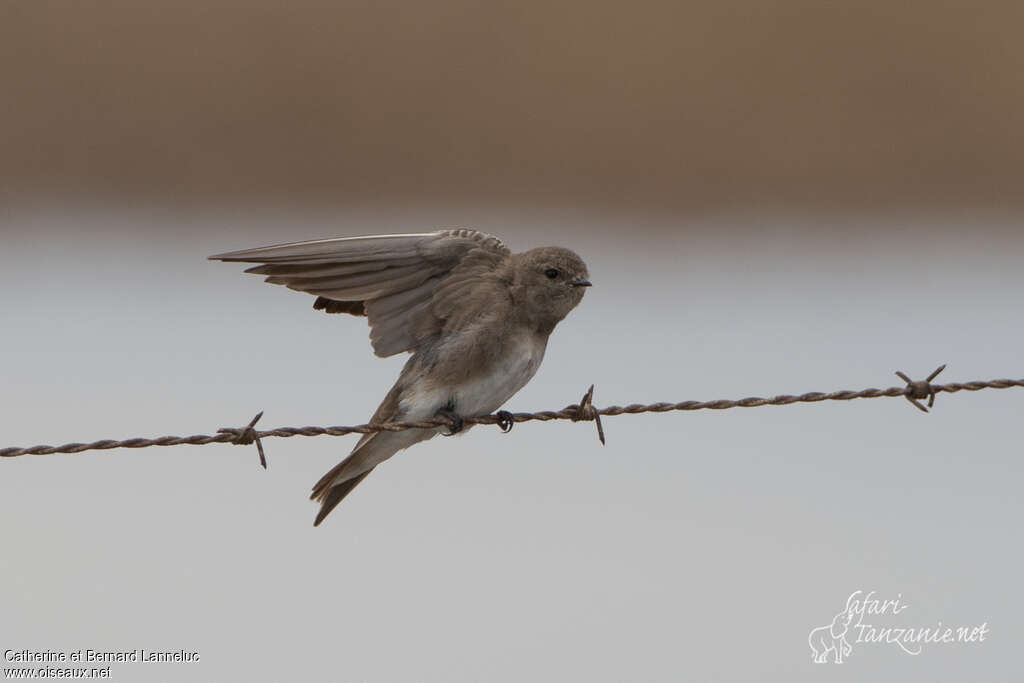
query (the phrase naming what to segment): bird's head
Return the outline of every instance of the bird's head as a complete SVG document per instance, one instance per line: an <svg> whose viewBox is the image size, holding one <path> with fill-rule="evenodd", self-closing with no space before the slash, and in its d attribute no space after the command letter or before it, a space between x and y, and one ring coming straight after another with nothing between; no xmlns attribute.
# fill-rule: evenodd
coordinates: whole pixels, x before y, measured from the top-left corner
<svg viewBox="0 0 1024 683"><path fill-rule="evenodd" d="M581 302L586 288L591 287L587 267L580 257L570 250L558 247L542 247L519 254L514 265L514 277L513 294L522 310L530 320L536 323L540 331L549 332Z"/></svg>

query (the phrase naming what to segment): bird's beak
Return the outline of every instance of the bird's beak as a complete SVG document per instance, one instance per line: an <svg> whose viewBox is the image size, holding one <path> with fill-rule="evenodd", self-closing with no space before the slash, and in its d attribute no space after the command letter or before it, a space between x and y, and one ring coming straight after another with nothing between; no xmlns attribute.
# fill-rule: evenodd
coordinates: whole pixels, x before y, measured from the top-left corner
<svg viewBox="0 0 1024 683"><path fill-rule="evenodd" d="M589 287L593 284L588 280L583 279L574 280L571 284L574 287Z"/></svg>

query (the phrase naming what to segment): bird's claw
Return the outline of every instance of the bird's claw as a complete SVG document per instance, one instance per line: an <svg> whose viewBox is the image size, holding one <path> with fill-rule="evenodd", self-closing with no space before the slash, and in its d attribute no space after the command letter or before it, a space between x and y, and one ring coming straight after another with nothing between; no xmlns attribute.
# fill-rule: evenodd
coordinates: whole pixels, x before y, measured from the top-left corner
<svg viewBox="0 0 1024 683"><path fill-rule="evenodd" d="M509 411L501 410L495 414L497 419L496 423L504 434L511 431L515 423L513 415Z"/></svg>
<svg viewBox="0 0 1024 683"><path fill-rule="evenodd" d="M450 422L449 431L443 435L445 436L452 436L462 431L465 425L463 417L452 411L448 410L442 410L438 412L438 416L447 420Z"/></svg>

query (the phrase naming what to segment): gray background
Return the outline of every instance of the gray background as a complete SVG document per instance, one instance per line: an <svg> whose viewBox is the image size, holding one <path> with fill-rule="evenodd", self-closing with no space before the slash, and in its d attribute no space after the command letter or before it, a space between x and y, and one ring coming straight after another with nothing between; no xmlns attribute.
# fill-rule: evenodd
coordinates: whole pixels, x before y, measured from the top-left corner
<svg viewBox="0 0 1024 683"><path fill-rule="evenodd" d="M499 235L515 251L550 243L572 247L589 263L595 286L554 335L538 377L507 405L512 410L560 409L596 382L596 404L723 398L898 384L896 368L920 378L945 361L947 381L1020 376L1021 180L1022 47L1010 39L1019 5L851 6L782 3L770 13L756 4L669 6L577 4L478 7L462 3L275 7L109 3L87 14L78 3L5 4L2 69L15 94L0 116L0 292L0 446L216 431L266 411L261 427L365 422L397 374L403 360L373 358L364 321L312 312L312 299L204 259L210 253L291 240L468 225ZM0 462L0 649L199 650L200 664L113 664L114 680L861 680L1017 680L1024 605L1020 588L1020 389L940 396L931 416L898 399L608 418L606 448L587 423L522 424L507 436L490 427L420 445L387 463L315 531L308 488L349 449L356 438L268 439L269 471L259 469L254 448L219 445L18 458ZM990 624L984 644L931 646L914 658L891 646L856 644L846 664L813 665L806 639L861 588L910 605L891 625Z"/></svg>

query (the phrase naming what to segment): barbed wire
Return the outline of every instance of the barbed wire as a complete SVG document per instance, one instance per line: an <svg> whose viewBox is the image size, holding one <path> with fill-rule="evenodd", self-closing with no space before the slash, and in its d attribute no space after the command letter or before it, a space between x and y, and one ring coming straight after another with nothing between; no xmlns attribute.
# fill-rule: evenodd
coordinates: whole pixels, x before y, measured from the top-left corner
<svg viewBox="0 0 1024 683"><path fill-rule="evenodd" d="M0 457L15 457L29 455L70 454L93 450L124 448L137 449L157 446L204 445L213 443L256 444L262 467L267 467L261 439L272 437L281 437L362 434L445 427L453 434L467 425L497 425L505 432L509 432L514 424L535 421L569 420L595 422L601 444L606 443L601 417L632 414L761 407L887 397L904 397L924 413L933 406L936 394L1024 387L1024 379L1000 379L941 384L930 383L946 366L942 365L924 380L914 381L898 370L896 374L907 383L904 387L870 388L854 391L812 392L795 395L782 394L768 398L756 397L728 400L666 402L597 408L592 405L594 386L590 387L579 403L570 405L559 411L549 411L512 413L503 411L488 415L458 418L443 416L423 420L326 427L283 427L259 431L254 427L264 413L258 413L246 427L224 427L212 435L170 436L97 441L86 443L69 443L58 446L11 447L0 449ZM927 407L920 402L928 398Z"/></svg>

